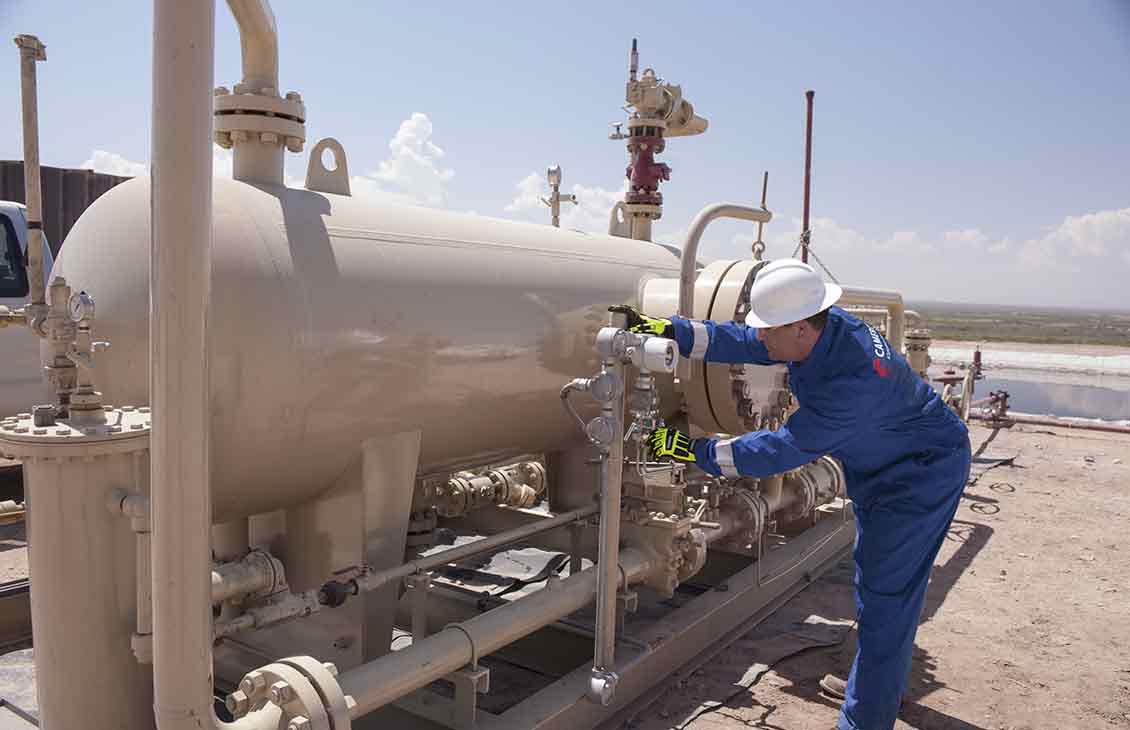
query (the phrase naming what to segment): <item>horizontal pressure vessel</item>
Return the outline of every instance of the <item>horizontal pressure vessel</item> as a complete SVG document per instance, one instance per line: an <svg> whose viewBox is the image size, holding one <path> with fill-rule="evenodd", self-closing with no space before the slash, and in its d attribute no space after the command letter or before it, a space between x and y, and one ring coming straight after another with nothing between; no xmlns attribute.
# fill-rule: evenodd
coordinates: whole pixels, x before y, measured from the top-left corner
<svg viewBox="0 0 1130 730"><path fill-rule="evenodd" d="M592 343L610 304L637 302L647 278L678 276L678 259L658 244L457 213L377 203L370 200L216 178L214 188L213 284L209 319L212 426L213 510L218 521L269 510L309 499L326 489L358 455L358 444L369 437L419 429L422 433L421 473L452 469L520 452L555 450L581 443L581 434L559 405L563 383L599 370ZM148 404L148 354L149 180L141 177L112 189L86 210L69 235L53 272L96 299L95 336L111 341L111 349L98 355L95 379L108 404Z"/></svg>

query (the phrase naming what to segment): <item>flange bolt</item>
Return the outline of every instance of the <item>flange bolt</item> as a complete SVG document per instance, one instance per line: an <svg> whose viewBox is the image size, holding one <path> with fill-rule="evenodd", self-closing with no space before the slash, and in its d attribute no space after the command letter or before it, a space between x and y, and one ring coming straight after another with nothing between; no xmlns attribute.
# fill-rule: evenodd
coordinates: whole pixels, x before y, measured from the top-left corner
<svg viewBox="0 0 1130 730"><path fill-rule="evenodd" d="M241 690L238 690L228 695L225 700L225 705L235 718L240 718L247 714L250 706L250 701L247 695Z"/></svg>
<svg viewBox="0 0 1130 730"><path fill-rule="evenodd" d="M278 681L271 685L269 692L269 698L272 703L280 707L291 701L295 695L293 689L286 681Z"/></svg>

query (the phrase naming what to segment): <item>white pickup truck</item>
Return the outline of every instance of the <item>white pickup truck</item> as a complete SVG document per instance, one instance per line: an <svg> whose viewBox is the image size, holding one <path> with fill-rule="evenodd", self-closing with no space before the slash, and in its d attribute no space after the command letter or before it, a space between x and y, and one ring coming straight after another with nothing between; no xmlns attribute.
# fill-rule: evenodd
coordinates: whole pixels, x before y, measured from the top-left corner
<svg viewBox="0 0 1130 730"><path fill-rule="evenodd" d="M50 402L50 389L42 373L40 354L40 339L24 326L0 327L0 418L29 410L33 404ZM27 304L29 299L28 273L25 264L27 245L27 227L25 205L0 200L0 304L15 310ZM53 258L49 246L44 245L44 278L48 280Z"/></svg>

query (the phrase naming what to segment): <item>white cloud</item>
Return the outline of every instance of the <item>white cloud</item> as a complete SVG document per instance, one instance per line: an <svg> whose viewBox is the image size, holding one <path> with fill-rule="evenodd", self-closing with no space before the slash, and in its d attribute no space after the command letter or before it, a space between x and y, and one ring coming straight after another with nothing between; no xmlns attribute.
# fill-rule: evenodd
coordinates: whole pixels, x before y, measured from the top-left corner
<svg viewBox="0 0 1130 730"><path fill-rule="evenodd" d="M102 150L94 150L90 158L83 162L79 167L85 169L90 169L96 172L112 175L134 177L148 175L149 171L147 164L129 160L119 154Z"/></svg>
<svg viewBox="0 0 1130 730"><path fill-rule="evenodd" d="M1106 210L1079 216L1066 216L1061 223L1041 238L1029 242L1039 247L1082 256L1104 256L1114 249L1125 250L1130 244L1130 208L1114 210Z"/></svg>
<svg viewBox="0 0 1130 730"><path fill-rule="evenodd" d="M936 253L938 249L935 245L923 239L916 231L895 231L887 240L877 243L873 246L876 250L887 252L902 253Z"/></svg>
<svg viewBox="0 0 1130 730"><path fill-rule="evenodd" d="M1082 267L1084 259L1104 259L1119 252L1123 261L1130 264L1130 256L1126 256L1130 248L1130 208L1100 211L1079 216L1068 216L1042 236L1026 240L1020 247L1018 255L1019 262L1027 270L1049 269L1067 266L1077 270Z"/></svg>
<svg viewBox="0 0 1130 730"><path fill-rule="evenodd" d="M389 143L390 157L380 163L377 170L369 175L354 180L369 178L376 186L362 182L359 186L368 193L388 193L379 183L389 184L400 190L392 194L403 196L408 201L423 205L440 206L446 201L446 186L454 176L454 170L440 167L439 162L445 155L444 151L432 141L433 125L427 114L415 111L409 118L403 121Z"/></svg>
<svg viewBox="0 0 1130 730"><path fill-rule="evenodd" d="M598 186L573 185L572 192L576 197L578 203L574 206L569 206L570 210L562 212L562 226L567 228L581 230L594 233L607 233L611 208L622 200L627 184L627 180L619 190L611 190Z"/></svg>
<svg viewBox="0 0 1130 730"><path fill-rule="evenodd" d="M513 201L503 209L507 212L519 212L543 208L541 198L548 195L548 185L544 178L536 173L531 173L516 184L517 193Z"/></svg>
<svg viewBox="0 0 1130 730"><path fill-rule="evenodd" d="M813 219L812 249L844 284L902 290L909 300L970 301L1079 306L1117 306L1130 263L1130 208L1068 216L1035 237L1026 240L1012 237L996 238L975 227L933 233L905 230L869 236L831 218ZM767 258L789 257L796 248L801 223L795 218L783 230L773 231L776 221L766 228ZM710 250L704 259L749 257L754 234L742 232L718 248Z"/></svg>
<svg viewBox="0 0 1130 730"><path fill-rule="evenodd" d="M576 204L563 202L561 206L561 227L595 233L607 233L611 208L622 200L627 184L627 180L619 190L610 190L599 186L573 185L570 190L577 200ZM549 211L541 199L549 197L549 186L543 175L533 172L515 184L515 198L503 208L507 212L520 214L523 219L541 222L549 222Z"/></svg>
<svg viewBox="0 0 1130 730"><path fill-rule="evenodd" d="M953 248L960 247L972 247L977 248L986 247L989 242L989 237L979 230L970 228L961 230L949 231L942 234L942 242L945 247Z"/></svg>
<svg viewBox="0 0 1130 730"><path fill-rule="evenodd" d="M830 218L818 217L810 220L811 235L810 239L813 249L821 253L826 251L833 252L858 251L873 245L863 234ZM767 224L763 238L767 244L767 250L779 257L790 255L797 247L802 231L802 222L800 218L791 218L789 230L775 231L773 222ZM750 246L755 239L754 235L741 234L734 239L740 239L745 246Z"/></svg>
<svg viewBox="0 0 1130 730"><path fill-rule="evenodd" d="M148 162L139 162L131 160L117 153L100 150L94 150L90 158L78 166L84 169L91 169L96 172L127 177L148 176L150 171ZM227 150L213 145L213 172L214 176L231 178L233 167L231 150ZM289 178L287 184L294 184L293 180Z"/></svg>

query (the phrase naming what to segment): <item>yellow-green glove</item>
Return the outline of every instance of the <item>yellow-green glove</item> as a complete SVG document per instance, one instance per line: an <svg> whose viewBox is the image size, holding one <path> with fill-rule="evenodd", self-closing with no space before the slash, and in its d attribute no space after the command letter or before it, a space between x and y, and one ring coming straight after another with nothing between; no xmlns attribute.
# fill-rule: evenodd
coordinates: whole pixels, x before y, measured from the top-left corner
<svg viewBox="0 0 1130 730"><path fill-rule="evenodd" d="M669 319L649 317L630 305L617 305L609 307L609 311L625 315L627 319L627 328L630 332L674 339L674 328L672 323Z"/></svg>
<svg viewBox="0 0 1130 730"><path fill-rule="evenodd" d="M653 458L668 458L684 462L692 463L696 462L694 451L695 441L676 429L667 427L660 427L653 432L649 438L649 452Z"/></svg>

